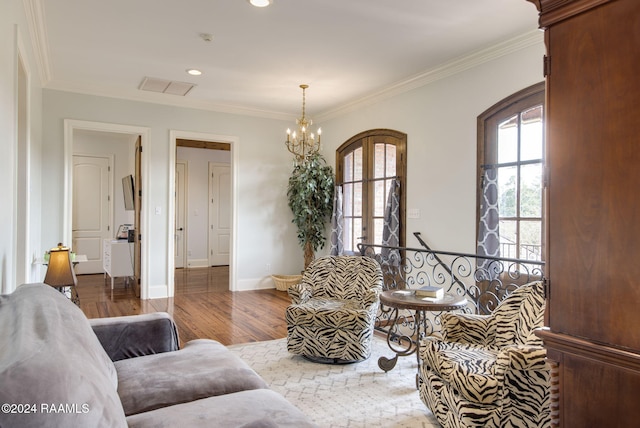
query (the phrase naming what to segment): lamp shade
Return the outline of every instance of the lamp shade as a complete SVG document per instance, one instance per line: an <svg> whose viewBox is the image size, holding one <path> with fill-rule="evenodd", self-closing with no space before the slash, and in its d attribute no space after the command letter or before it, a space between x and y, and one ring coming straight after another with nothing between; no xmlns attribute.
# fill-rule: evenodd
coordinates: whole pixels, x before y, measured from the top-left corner
<svg viewBox="0 0 640 428"><path fill-rule="evenodd" d="M77 285L77 280L70 257L70 252L69 248L61 247L50 249L50 255L48 268L43 282L54 287L75 286Z"/></svg>

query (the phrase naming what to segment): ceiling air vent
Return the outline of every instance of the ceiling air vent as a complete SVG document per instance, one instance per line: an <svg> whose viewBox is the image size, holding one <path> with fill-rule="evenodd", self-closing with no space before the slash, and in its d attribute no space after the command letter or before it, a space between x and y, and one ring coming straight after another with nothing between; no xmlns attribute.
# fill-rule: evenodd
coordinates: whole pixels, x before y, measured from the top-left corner
<svg viewBox="0 0 640 428"><path fill-rule="evenodd" d="M190 83L173 81L157 78L145 77L142 81L139 87L140 90L183 96L187 95L195 85Z"/></svg>

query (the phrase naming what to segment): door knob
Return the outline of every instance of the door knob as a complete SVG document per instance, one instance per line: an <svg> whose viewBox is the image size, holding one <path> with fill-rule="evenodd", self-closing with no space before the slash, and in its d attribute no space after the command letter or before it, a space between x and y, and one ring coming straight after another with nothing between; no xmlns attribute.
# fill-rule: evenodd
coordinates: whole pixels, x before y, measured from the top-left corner
<svg viewBox="0 0 640 428"><path fill-rule="evenodd" d="M179 231L183 231L183 230L182 226L181 228L176 229Z"/></svg>

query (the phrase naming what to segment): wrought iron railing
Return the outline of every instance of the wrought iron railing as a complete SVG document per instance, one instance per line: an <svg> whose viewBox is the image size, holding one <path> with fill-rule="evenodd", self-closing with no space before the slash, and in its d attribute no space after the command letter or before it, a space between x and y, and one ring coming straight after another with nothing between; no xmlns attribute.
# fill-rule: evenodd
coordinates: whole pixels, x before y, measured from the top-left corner
<svg viewBox="0 0 640 428"><path fill-rule="evenodd" d="M467 313L490 314L500 302L513 291L520 286L533 281L542 279L544 275L544 262L518 259L487 257L471 254L432 250L416 235L425 248L389 247L380 245L358 244L359 254L376 259L382 267L384 286L384 290L411 290L427 285L442 287L446 293L467 298L468 306L461 310ZM390 309L381 304L376 325L378 329L388 333L390 327L397 328L399 326L390 326ZM430 334L440 329L439 313L429 313L424 316L424 333ZM412 324L414 317L409 310L395 323L410 329L415 328Z"/></svg>

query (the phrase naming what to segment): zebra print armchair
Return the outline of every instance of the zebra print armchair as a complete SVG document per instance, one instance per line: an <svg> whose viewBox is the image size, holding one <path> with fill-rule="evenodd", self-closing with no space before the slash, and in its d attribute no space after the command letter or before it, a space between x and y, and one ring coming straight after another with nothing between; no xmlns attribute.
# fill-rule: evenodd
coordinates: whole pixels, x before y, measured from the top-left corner
<svg viewBox="0 0 640 428"><path fill-rule="evenodd" d="M358 256L326 256L317 259L310 264L303 274L301 282L287 289L293 303L286 309L285 316L288 328L287 341L287 348L289 352L306 357L314 361L338 363L364 360L370 356L375 319L379 305L379 295L382 289L382 273L378 262L371 258Z"/></svg>
<svg viewBox="0 0 640 428"><path fill-rule="evenodd" d="M433 336L424 339L420 350L419 389L421 399L431 410L443 427L546 427L550 425L550 368L546 361L546 352L541 340L534 333L535 329L542 327L545 303L542 282L535 282L520 287L502 302L491 315L477 315L446 313L441 316L442 328L441 337Z"/></svg>

